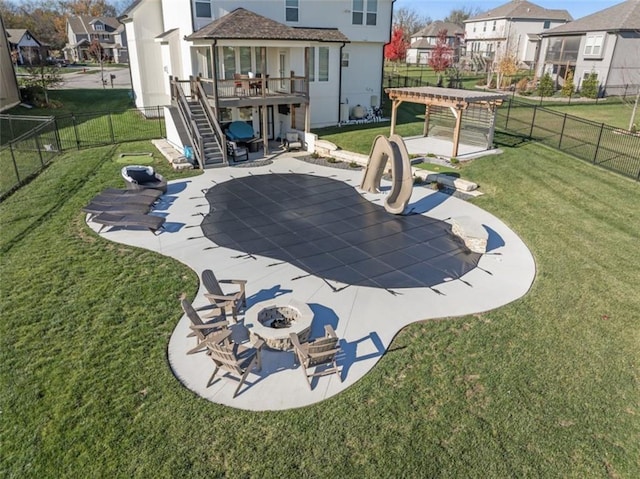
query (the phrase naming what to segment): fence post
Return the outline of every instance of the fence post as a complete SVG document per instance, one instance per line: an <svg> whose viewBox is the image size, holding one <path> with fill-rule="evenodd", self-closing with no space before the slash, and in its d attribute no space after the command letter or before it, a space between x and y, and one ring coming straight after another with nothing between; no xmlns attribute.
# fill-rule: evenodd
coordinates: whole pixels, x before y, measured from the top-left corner
<svg viewBox="0 0 640 479"><path fill-rule="evenodd" d="M59 151L63 151L62 142L60 138L59 129L57 119L55 116L53 120L54 127L55 137L57 145L56 144L57 148L55 148Z"/></svg>
<svg viewBox="0 0 640 479"><path fill-rule="evenodd" d="M164 138L165 136L163 129L163 114L161 117L161 111L162 111L160 106L157 106L157 112L158 122L160 134L160 138Z"/></svg>
<svg viewBox="0 0 640 479"><path fill-rule="evenodd" d="M595 153L594 152L593 164L596 164L597 155L598 153L601 140L601 139L605 125L606 124L602 123L601 126L600 132L598 137L598 141L597 141Z"/></svg>
<svg viewBox="0 0 640 479"><path fill-rule="evenodd" d="M9 142L9 147L15 172L16 174L17 182L19 185L20 181L20 177L19 172L16 161L13 149L13 142Z"/></svg>
<svg viewBox="0 0 640 479"><path fill-rule="evenodd" d="M111 111L109 111L108 116L109 127L111 139L112 144L115 144L115 139L112 121Z"/></svg>
<svg viewBox="0 0 640 479"><path fill-rule="evenodd" d="M560 134L558 149L561 149L561 144L563 137L563 135L567 118L567 114L565 113L564 115L563 122Z"/></svg>
<svg viewBox="0 0 640 479"><path fill-rule="evenodd" d="M534 105L533 118L532 116L531 127L529 137L529 139L533 138L533 132L535 124L535 121L537 109L539 107L535 106Z"/></svg>
<svg viewBox="0 0 640 479"><path fill-rule="evenodd" d="M504 128L505 130L508 129L508 123L510 115L510 110L512 102L512 99L509 99L508 104L507 111Z"/></svg>
<svg viewBox="0 0 640 479"><path fill-rule="evenodd" d="M73 114L72 113L71 117L73 124L74 132L76 141L77 149L80 150L80 143L75 115Z"/></svg>
<svg viewBox="0 0 640 479"><path fill-rule="evenodd" d="M36 147L38 152L41 165L44 169L44 162L42 154L40 139L40 135L39 134L34 137Z"/></svg>

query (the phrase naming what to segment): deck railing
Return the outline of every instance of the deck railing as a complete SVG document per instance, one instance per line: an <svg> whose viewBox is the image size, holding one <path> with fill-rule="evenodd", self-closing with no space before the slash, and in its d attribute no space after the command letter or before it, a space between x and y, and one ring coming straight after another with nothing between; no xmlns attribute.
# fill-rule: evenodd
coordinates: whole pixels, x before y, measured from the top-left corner
<svg viewBox="0 0 640 479"><path fill-rule="evenodd" d="M217 80L217 96L220 100L244 97L308 96L308 82L305 77L291 76L293 77L261 78L252 78L244 77L236 79L227 79ZM214 92L214 83L212 79L207 79L201 78L200 80L206 93L210 97L215 97Z"/></svg>

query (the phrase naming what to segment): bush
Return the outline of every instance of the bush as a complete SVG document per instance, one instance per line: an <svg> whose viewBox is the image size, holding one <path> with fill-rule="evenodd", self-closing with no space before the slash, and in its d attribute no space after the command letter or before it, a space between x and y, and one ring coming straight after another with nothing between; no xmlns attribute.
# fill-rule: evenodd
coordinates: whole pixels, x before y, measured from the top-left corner
<svg viewBox="0 0 640 479"><path fill-rule="evenodd" d="M561 91L561 95L564 97L570 97L573 95L574 91L574 76L572 71L569 71L567 75L563 86Z"/></svg>
<svg viewBox="0 0 640 479"><path fill-rule="evenodd" d="M538 88L538 92L539 96L544 97L549 97L553 95L554 91L554 84L552 79L549 73L545 73L545 74L540 80Z"/></svg>
<svg viewBox="0 0 640 479"><path fill-rule="evenodd" d="M591 72L586 79L585 78L582 84L581 95L584 97L593 99L597 98L598 94L598 80L596 72Z"/></svg>
<svg viewBox="0 0 640 479"><path fill-rule="evenodd" d="M522 93L526 92L529 88L529 81L530 81L528 77L524 77L517 82L516 86L516 90L517 92Z"/></svg>

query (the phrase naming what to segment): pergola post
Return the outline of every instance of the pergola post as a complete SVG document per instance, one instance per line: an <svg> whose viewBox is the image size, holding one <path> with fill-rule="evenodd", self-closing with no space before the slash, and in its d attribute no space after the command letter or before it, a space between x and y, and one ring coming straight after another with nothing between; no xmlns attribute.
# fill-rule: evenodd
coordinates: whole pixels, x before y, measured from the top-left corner
<svg viewBox="0 0 640 479"><path fill-rule="evenodd" d="M393 100L392 105L391 120L390 135L396 134L395 133L395 128L397 117L397 110L400 105L402 102L402 100Z"/></svg>
<svg viewBox="0 0 640 479"><path fill-rule="evenodd" d="M493 146L493 140L495 131L496 115L496 107L495 103L489 103L488 106L490 113L490 118L489 131L487 137L487 149L491 149Z"/></svg>
<svg viewBox="0 0 640 479"><path fill-rule="evenodd" d="M425 120L424 124L423 135L424 137L428 137L429 129L430 115L431 105L427 104L425 108Z"/></svg>
<svg viewBox="0 0 640 479"><path fill-rule="evenodd" d="M453 143L452 157L456 157L458 154L459 142L460 138L460 134L462 119L463 110L460 108L455 108L451 107L451 110L456 118L456 122L454 130Z"/></svg>

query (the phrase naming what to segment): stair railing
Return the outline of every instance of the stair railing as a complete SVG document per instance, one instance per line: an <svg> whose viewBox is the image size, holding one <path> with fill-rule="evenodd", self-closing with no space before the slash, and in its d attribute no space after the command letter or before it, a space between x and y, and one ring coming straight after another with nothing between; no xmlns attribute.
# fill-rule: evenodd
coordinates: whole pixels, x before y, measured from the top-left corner
<svg viewBox="0 0 640 479"><path fill-rule="evenodd" d="M223 160L224 164L228 164L226 138L217 120L217 118L207 99L207 95L203 87L199 77L192 84L195 99L199 102L212 129L218 146L220 149L223 156Z"/></svg>
<svg viewBox="0 0 640 479"><path fill-rule="evenodd" d="M204 144L203 139L198 129L194 118L190 110L188 102L181 85L177 79L172 78L171 81L172 88L171 89L173 98L176 102L179 113L191 140L195 159L198 163L200 169L204 169Z"/></svg>

